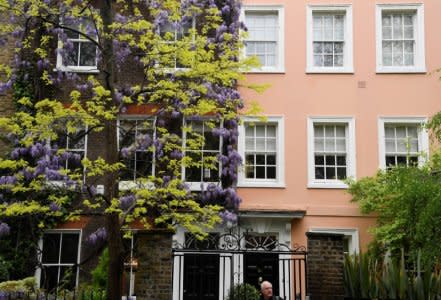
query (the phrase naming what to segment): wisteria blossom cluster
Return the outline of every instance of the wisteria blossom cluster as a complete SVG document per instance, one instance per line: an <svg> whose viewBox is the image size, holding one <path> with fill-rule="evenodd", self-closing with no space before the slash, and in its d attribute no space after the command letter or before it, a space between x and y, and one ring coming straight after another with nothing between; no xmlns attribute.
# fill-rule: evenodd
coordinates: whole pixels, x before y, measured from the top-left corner
<svg viewBox="0 0 441 300"><path fill-rule="evenodd" d="M11 199L15 195L38 191L45 182L62 181L64 185L84 194L88 201L98 194L90 179L106 172L115 172L115 166L103 166L101 162L90 161L56 143L57 133L47 116L53 117L52 122L59 124L65 122L65 126L72 131L72 119L81 118L81 128L103 130L100 122L117 119L119 115L127 113L131 106L147 105L155 119L155 135L139 133L130 146L119 149L120 159L129 160L141 152L152 152L157 173L145 179L134 189L107 201L112 211L119 210L122 215L144 216L147 207L162 218L173 218L172 214L184 209L171 200L196 199L203 206L216 205L222 208L214 210L225 222L234 223L241 200L234 189L238 168L242 161L237 151L239 112L244 106L237 88L242 66L239 60L240 46L240 31L245 29L239 19L240 0L139 0L138 7L122 4L116 8L112 25L106 28L102 12L86 1L75 0L71 1L50 0L38 1L10 0L1 12L14 27L4 26L0 39L3 45L14 43L15 51L11 64L2 68L7 73L0 85L0 93L12 92L19 114L0 122L1 127L11 131L8 137L13 147L9 158L0 161L0 199ZM179 174L181 167L188 160L181 135L184 120L191 119L208 118L221 125L211 129L213 136L221 138L223 146L216 158L221 164L221 177L218 184L204 185L201 193L192 193ZM60 62L69 62L79 45L72 35L96 46L96 75L75 73L59 66ZM66 170L66 161L87 164L87 169ZM48 212L59 213L62 209L60 202L47 201ZM106 238L105 230L101 229L91 235L91 242ZM0 200L0 216L9 206L9 202ZM6 223L0 223L0 235L8 232ZM105 67L110 59L114 65L111 75ZM112 35L112 44L107 46L103 41L109 38L105 34ZM56 105L61 94L63 106ZM131 71L141 76L126 76ZM24 128L16 128L21 121ZM181 218L186 222L194 221Z"/></svg>

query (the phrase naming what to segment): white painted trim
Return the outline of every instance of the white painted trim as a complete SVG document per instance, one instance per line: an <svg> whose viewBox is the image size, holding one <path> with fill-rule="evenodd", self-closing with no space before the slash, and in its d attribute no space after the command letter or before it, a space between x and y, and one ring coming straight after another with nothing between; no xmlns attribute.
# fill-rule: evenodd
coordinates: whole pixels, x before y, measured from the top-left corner
<svg viewBox="0 0 441 300"><path fill-rule="evenodd" d="M325 180L327 179L319 180L315 179L314 158L314 123L345 124L347 125L347 141L346 145L347 157L347 178L356 178L356 154L355 121L354 117L341 117L328 116L324 117L307 117L307 138L308 140L307 145L308 167L308 181L307 188L323 188L344 189L348 187L347 184L342 181L337 179L333 180Z"/></svg>
<svg viewBox="0 0 441 300"><path fill-rule="evenodd" d="M240 20L246 24L245 19L245 11L273 12L277 12L279 28L278 33L277 50L277 60L276 67L266 67L264 66L250 70L248 73L285 73L285 43L284 39L285 31L284 27L285 25L285 20L284 5L243 5L240 16ZM246 57L245 46L242 53L243 57Z"/></svg>
<svg viewBox="0 0 441 300"><path fill-rule="evenodd" d="M49 230L45 230L44 234L49 233L79 233L78 249L77 260L77 266L78 264L77 271L75 285L75 287L78 287L79 281L79 266L81 259L82 236L82 229L53 229ZM39 264L39 266L41 265L43 249L43 236L41 236L38 242L38 249L40 249L39 254L38 252L37 257ZM36 284L37 288L40 288L41 276L41 268L37 266L35 273ZM60 266L60 264L54 264L54 266Z"/></svg>
<svg viewBox="0 0 441 300"><path fill-rule="evenodd" d="M222 166L220 159L219 162L218 172L219 180L218 182L208 182L202 181L194 182L186 181L185 178L185 173L186 169L184 165L182 163L181 172L183 182L189 186L190 190L195 191L203 191L210 184L221 186ZM183 128L187 126L187 121L184 117L183 119L182 126L183 126L182 135L182 144L183 154L185 157L186 153L186 130ZM222 153L223 143L223 139L221 135L219 138L219 151L221 155ZM208 121L213 118L207 117L202 117L200 121ZM223 128L223 121L220 122L220 127Z"/></svg>
<svg viewBox="0 0 441 300"><path fill-rule="evenodd" d="M306 47L306 73L354 73L353 60L353 29L352 8L352 4L347 4L343 5L307 5L306 17L307 21L306 28L306 36L307 40ZM318 67L314 66L313 53L313 12L344 12L345 16L344 35L345 40L344 45L344 60L343 67Z"/></svg>
<svg viewBox="0 0 441 300"><path fill-rule="evenodd" d="M314 227L309 229L309 232L326 233L343 234L348 237L350 237L349 242L349 254L358 254L360 251L359 235L358 228L314 228Z"/></svg>
<svg viewBox="0 0 441 300"><path fill-rule="evenodd" d="M408 116L410 117L402 116L388 117L380 116L378 119L378 127L379 165L379 169L386 169L385 154L385 132L384 128L385 124L420 124L422 125L428 121L428 117L416 116ZM418 132L418 148L422 150L419 151L422 155L419 156L418 161L418 165L421 166L426 162L429 155L429 135L427 129L422 128Z"/></svg>
<svg viewBox="0 0 441 300"><path fill-rule="evenodd" d="M405 4L396 3L392 4L377 4L376 7L376 73L426 73L425 52L424 7L423 3L407 3ZM405 66L401 67L397 66L382 66L382 12L385 11L412 11L416 13L415 47L414 66Z"/></svg>
<svg viewBox="0 0 441 300"><path fill-rule="evenodd" d="M277 161L276 180L264 179L246 179L244 169L240 168L238 171L238 187L255 187L278 188L285 188L285 148L284 141L285 139L284 116L266 116L268 122L263 122L257 117L242 117L242 123L239 127L238 151L244 161L245 157L245 128L244 123L251 122L258 124L272 123L277 125L277 129L276 133L277 139L276 143L277 143L276 149Z"/></svg>

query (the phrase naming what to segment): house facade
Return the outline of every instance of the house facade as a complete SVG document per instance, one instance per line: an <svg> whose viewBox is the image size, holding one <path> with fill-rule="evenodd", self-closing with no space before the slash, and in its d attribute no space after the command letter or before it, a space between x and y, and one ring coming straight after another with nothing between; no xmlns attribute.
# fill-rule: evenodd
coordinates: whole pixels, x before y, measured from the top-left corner
<svg viewBox="0 0 441 300"><path fill-rule="evenodd" d="M210 236L217 244L222 237L240 237L239 247L222 253L214 251L220 245L207 242L205 248L214 252L181 251L195 249L194 237L180 227L172 237L176 251L173 262L173 300L224 299L232 285L245 282L257 286L263 280L271 280L276 291L287 300L297 299L295 295L304 296L293 284L288 284L290 291L286 291L287 282L304 281L304 275L293 272L293 264L282 260L291 253L274 251L276 246L283 245L292 250L307 245L307 232L344 234L344 252L357 253L365 248L372 238L367 229L375 224L375 217L362 215L347 193L346 179L355 179L375 174L378 169L399 164L423 164L430 151L429 134L421 127L430 116L441 109L441 87L436 70L441 66L441 37L433 28L437 28L441 6L440 0L425 0L410 2L400 0L376 1L331 1L247 0L243 2L241 17L248 29L243 56L257 56L262 66L246 73L246 84L269 84L268 88L262 95L244 88L239 90L249 107L255 100L262 109L265 121L260 116L246 115L239 127L238 150L244 160L237 179L237 191L242 200L236 225L226 223L211 231ZM40 243L40 262L46 270L45 276L39 268L36 273L38 281L52 287L58 284L66 270L75 266L71 286L81 284L80 278L90 279L85 272L95 264L91 261L77 268L90 251L89 246L83 242L101 224L88 216L47 232ZM82 50L67 63L57 56L56 65L65 71L83 73L96 73L96 57L89 41L77 36L68 36ZM135 108L119 118L120 134L127 128L154 136L154 120L148 110ZM137 173L153 174L152 153L138 151L130 162L132 172L122 173L121 190L135 180ZM183 169L183 175L195 192L220 181L221 170L203 169L196 170ZM105 140L86 137L71 143L66 139L66 148L82 156L97 156L101 147L106 147ZM132 264L128 264L126 289L128 294L135 294L136 274ZM193 151L195 155L218 155L222 144L221 139L214 139L209 149ZM137 237L129 242L127 262L135 262ZM188 122L203 135L209 130L202 119Z"/></svg>
<svg viewBox="0 0 441 300"><path fill-rule="evenodd" d="M412 2L402 1L322 1L248 0L243 3L242 18L248 29L244 54L257 56L262 66L246 74L247 83L269 84L269 88L262 94L243 89L241 94L248 102L257 101L268 119L264 122L253 116L245 117L239 131L239 150L245 163L239 174L237 189L242 199L238 224L242 231L261 241L275 240L294 248L298 245L307 245L307 232L339 233L344 235L345 253L356 253L365 249L372 237L367 229L375 224L375 217L362 215L348 193L345 180L374 175L377 170L400 164L423 164L431 150L429 134L422 126L433 114L441 109L439 75L436 71L441 63L441 57L438 50L441 45L441 36L432 30L438 22L441 2L434 0ZM239 280L255 284L254 278L270 280L285 299L295 297L283 293L283 280L287 275L277 257L272 260L262 252L260 258L243 259L243 273L258 272L258 276L243 275ZM178 232L174 238L182 243L185 238L183 232ZM273 269L273 274L264 274L267 269Z"/></svg>

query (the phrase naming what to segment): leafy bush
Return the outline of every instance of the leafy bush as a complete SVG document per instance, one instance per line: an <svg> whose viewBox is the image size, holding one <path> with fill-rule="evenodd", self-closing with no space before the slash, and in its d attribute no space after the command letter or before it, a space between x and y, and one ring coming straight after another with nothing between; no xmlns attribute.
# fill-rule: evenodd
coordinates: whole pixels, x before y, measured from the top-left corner
<svg viewBox="0 0 441 300"><path fill-rule="evenodd" d="M97 266L92 272L92 287L95 289L106 289L107 287L107 279L109 267L109 252L108 248L105 248L99 258L99 262Z"/></svg>
<svg viewBox="0 0 441 300"><path fill-rule="evenodd" d="M0 257L0 282L2 282L10 279L8 270L11 266L12 265L1 256Z"/></svg>
<svg viewBox="0 0 441 300"><path fill-rule="evenodd" d="M29 277L21 280L13 281L9 281L1 282L0 285L0 291L5 292L13 293L18 292L30 293L35 291L36 287L36 282L34 277Z"/></svg>
<svg viewBox="0 0 441 300"><path fill-rule="evenodd" d="M253 286L249 284L245 283L246 284L239 284L234 286L230 291L227 300L258 300L260 296L260 295L257 289Z"/></svg>
<svg viewBox="0 0 441 300"><path fill-rule="evenodd" d="M361 255L347 256L345 260L344 271L345 291L347 296L351 299L366 299L389 300L428 300L441 299L441 273L433 271L422 271L418 260L416 271L406 269L404 255L398 260L393 260L389 254L382 259L375 258L366 254L359 254Z"/></svg>

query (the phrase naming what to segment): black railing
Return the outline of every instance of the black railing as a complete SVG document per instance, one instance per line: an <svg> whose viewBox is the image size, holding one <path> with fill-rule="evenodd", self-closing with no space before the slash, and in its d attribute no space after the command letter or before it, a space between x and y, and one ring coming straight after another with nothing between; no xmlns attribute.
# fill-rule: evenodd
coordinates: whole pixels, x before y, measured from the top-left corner
<svg viewBox="0 0 441 300"><path fill-rule="evenodd" d="M199 241L190 235L186 236L184 245L175 245L173 251L173 300L208 300L229 299L229 294L233 287L246 283L252 285L258 290L261 282L266 280L272 282L274 293L281 296L286 300L301 300L306 299L306 259L307 253L304 246L295 246L291 248L287 245L279 243L275 237L270 237L253 236L246 233L239 235L232 233L226 234L210 234L207 240ZM248 300L246 298L237 300Z"/></svg>

